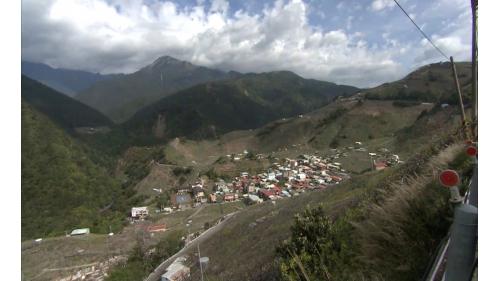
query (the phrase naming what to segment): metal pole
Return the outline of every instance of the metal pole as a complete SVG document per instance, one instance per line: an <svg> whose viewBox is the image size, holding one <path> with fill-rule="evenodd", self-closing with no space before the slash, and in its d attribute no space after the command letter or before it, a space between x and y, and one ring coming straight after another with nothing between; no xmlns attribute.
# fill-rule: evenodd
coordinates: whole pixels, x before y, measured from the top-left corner
<svg viewBox="0 0 500 281"><path fill-rule="evenodd" d="M450 59L452 67L453 78L454 78L456 90L459 98L459 103L461 110L462 116L462 120L465 124L466 118L465 111L464 109L462 95L458 78L456 70L456 67L454 63L453 57L451 55Z"/></svg>
<svg viewBox="0 0 500 281"><path fill-rule="evenodd" d="M445 274L445 281L469 281L470 274L473 269L476 255L477 245L478 215L477 208L470 205L460 205L455 208L454 222L452 226L450 244L448 252L448 257Z"/></svg>
<svg viewBox="0 0 500 281"><path fill-rule="evenodd" d="M201 273L201 280L203 281L204 279L203 273L203 269L201 261L201 255L199 246L199 242L197 246L198 250L198 256L199 262Z"/></svg>
<svg viewBox="0 0 500 281"><path fill-rule="evenodd" d="M469 200L469 204L473 206L478 207L478 163L475 163L474 166L474 171L472 179L472 183L470 189Z"/></svg>
<svg viewBox="0 0 500 281"><path fill-rule="evenodd" d="M473 19L472 32L472 84L473 104L472 111L473 109L473 114L472 118L474 122L473 131L474 136L476 131L477 126L478 108L478 84L477 86L478 75L477 60L478 62L477 39L477 35L478 31L477 26L477 18L478 0L471 0L472 15Z"/></svg>

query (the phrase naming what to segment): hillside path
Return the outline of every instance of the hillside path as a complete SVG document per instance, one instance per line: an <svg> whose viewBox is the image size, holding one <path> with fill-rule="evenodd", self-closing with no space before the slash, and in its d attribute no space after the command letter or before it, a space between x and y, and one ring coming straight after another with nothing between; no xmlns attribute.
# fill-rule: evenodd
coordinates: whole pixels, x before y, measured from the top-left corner
<svg viewBox="0 0 500 281"><path fill-rule="evenodd" d="M198 208L194 213L190 215L187 219L188 220L196 216L206 205L204 204L199 207Z"/></svg>

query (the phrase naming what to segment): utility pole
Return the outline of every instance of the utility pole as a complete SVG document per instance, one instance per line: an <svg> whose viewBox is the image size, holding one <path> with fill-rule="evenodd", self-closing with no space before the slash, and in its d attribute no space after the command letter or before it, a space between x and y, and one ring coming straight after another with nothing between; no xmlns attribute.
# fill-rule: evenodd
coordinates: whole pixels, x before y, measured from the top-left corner
<svg viewBox="0 0 500 281"><path fill-rule="evenodd" d="M197 246L198 250L198 256L200 268L201 274L201 281L203 281L204 280L203 269L201 261L201 255L199 246L199 242Z"/></svg>
<svg viewBox="0 0 500 281"><path fill-rule="evenodd" d="M458 78L456 70L456 67L452 56L450 56L450 60L452 68L453 77L455 82L456 89L459 99L459 103L461 110L462 120L462 124L464 128L464 130L465 136L467 140L470 140L469 129L470 127L467 120L463 102L462 95Z"/></svg>
<svg viewBox="0 0 500 281"><path fill-rule="evenodd" d="M472 113L473 128L472 126L474 136L476 135L478 116L478 87L477 83L478 79L478 64L477 35L478 31L477 26L477 18L478 0L471 0L472 16L473 25L472 26L472 86L473 102Z"/></svg>

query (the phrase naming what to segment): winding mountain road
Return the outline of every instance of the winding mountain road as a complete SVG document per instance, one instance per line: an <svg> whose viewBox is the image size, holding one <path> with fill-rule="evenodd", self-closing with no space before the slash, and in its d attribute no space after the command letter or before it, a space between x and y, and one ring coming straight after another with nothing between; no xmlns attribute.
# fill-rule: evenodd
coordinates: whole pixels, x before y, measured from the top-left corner
<svg viewBox="0 0 500 281"><path fill-rule="evenodd" d="M202 243L212 236L224 227L229 220L240 211L237 211L224 216L224 220L216 225L210 228L204 232L199 236L193 240L186 246L174 255L169 258L160 264L144 281L156 281L160 280L162 274L164 274L167 267L177 258L184 255L195 247L200 243Z"/></svg>

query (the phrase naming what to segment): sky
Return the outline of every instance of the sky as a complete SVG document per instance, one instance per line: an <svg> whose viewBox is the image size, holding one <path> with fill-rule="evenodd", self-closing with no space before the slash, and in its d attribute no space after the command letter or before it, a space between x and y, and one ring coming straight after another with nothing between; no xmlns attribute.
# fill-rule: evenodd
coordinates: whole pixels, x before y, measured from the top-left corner
<svg viewBox="0 0 500 281"><path fill-rule="evenodd" d="M54 67L74 69L103 73L131 73L151 63L158 57L167 55L196 64L227 71L232 70L242 72L263 72L281 70L290 70L304 77L363 87L370 87L401 78L422 65L446 60L422 36L392 0L170 0L22 0L21 29L23 60L48 64ZM471 60L471 13L469 0L398 0L424 31L447 56L453 56L456 61Z"/></svg>

